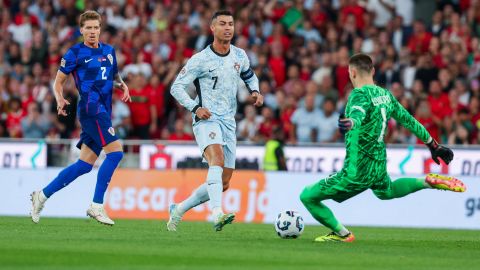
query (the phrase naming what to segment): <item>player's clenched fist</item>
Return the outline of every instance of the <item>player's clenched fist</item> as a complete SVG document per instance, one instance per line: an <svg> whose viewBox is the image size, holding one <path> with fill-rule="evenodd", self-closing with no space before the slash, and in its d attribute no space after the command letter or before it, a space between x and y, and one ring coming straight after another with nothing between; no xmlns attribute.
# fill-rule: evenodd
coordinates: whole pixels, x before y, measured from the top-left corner
<svg viewBox="0 0 480 270"><path fill-rule="evenodd" d="M254 91L251 95L255 101L253 105L259 107L263 105L263 100L264 102L263 94L262 96L259 92L255 91Z"/></svg>
<svg viewBox="0 0 480 270"><path fill-rule="evenodd" d="M203 120L207 120L208 119L212 116L211 115L210 111L206 108L201 107L199 108L195 111L196 116Z"/></svg>

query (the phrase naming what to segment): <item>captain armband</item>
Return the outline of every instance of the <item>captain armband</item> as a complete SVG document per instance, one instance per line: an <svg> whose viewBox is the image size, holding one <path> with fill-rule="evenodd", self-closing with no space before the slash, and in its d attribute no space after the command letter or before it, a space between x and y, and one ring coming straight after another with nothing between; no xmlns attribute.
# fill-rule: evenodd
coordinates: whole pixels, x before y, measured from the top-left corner
<svg viewBox="0 0 480 270"><path fill-rule="evenodd" d="M249 68L245 71L240 73L240 76L243 81L245 81L253 77L254 75L254 71L250 68Z"/></svg>

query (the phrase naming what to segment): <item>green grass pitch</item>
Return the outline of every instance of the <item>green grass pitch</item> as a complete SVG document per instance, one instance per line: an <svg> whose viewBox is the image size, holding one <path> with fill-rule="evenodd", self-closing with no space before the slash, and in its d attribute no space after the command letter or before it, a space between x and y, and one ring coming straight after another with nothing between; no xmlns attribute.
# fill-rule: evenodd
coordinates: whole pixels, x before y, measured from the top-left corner
<svg viewBox="0 0 480 270"><path fill-rule="evenodd" d="M298 239L283 240L275 235L273 226L269 224L235 224L226 226L222 232L214 232L210 224L201 222L183 222L176 233L166 232L164 221L130 220L117 220L115 226L109 227L101 225L92 220L43 218L39 224L34 224L26 217L0 217L0 269L179 269L317 269L409 269L447 269L451 270L470 269L480 269L480 238L479 231L454 230L441 230L352 227L358 241L351 243L313 243L314 236L328 232L323 226L307 226L303 235Z"/></svg>

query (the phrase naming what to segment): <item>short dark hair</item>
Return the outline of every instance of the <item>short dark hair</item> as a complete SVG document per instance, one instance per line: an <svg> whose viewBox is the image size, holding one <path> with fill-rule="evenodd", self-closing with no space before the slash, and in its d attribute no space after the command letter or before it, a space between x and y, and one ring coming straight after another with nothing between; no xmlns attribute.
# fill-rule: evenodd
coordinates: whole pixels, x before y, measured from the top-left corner
<svg viewBox="0 0 480 270"><path fill-rule="evenodd" d="M218 10L220 11L216 11L213 15L211 21L215 20L218 16L229 16L233 17L232 11L231 13L229 10Z"/></svg>
<svg viewBox="0 0 480 270"><path fill-rule="evenodd" d="M332 97L329 96L325 98L322 104L322 106L326 103L330 102L335 105L336 104L336 100Z"/></svg>
<svg viewBox="0 0 480 270"><path fill-rule="evenodd" d="M367 54L359 53L354 55L349 59L349 64L350 66L354 66L356 68L361 72L369 73L372 71L373 67L373 62L371 58Z"/></svg>

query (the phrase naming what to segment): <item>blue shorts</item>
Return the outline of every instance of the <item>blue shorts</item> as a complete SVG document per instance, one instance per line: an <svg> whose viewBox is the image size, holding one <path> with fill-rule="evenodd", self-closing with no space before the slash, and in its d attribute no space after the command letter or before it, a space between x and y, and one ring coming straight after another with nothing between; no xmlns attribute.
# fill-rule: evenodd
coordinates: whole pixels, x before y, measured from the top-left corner
<svg viewBox="0 0 480 270"><path fill-rule="evenodd" d="M112 142L118 140L115 134L114 128L112 126L111 120L110 116L106 113L101 113L94 116L90 116L80 117L80 122L82 129L80 136L80 140L77 145L80 150L83 143L87 146L98 156L102 150L102 148Z"/></svg>
<svg viewBox="0 0 480 270"><path fill-rule="evenodd" d="M219 119L215 119L213 120L204 120L197 122L193 125L193 131L202 156L207 146L214 144L218 144L223 145L224 159L224 167L231 168L235 168L236 155L236 139L235 126L227 125Z"/></svg>

